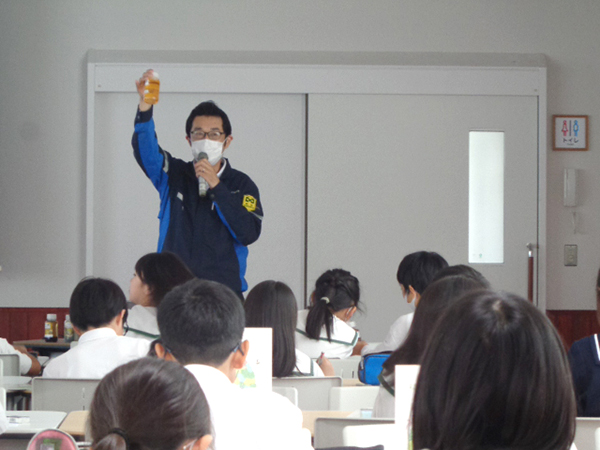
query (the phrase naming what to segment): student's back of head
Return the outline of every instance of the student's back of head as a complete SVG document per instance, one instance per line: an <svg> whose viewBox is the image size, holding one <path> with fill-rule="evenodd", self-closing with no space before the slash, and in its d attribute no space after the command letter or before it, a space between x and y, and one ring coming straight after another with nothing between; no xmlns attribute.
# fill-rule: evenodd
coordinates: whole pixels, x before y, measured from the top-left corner
<svg viewBox="0 0 600 450"><path fill-rule="evenodd" d="M342 269L333 269L325 272L317 279L312 297L312 305L309 311L306 322L306 334L313 339L319 339L323 327L325 327L327 337L330 341L333 325L333 313L346 309L351 310L350 317L358 307L359 309L360 291L358 279L349 272Z"/></svg>
<svg viewBox="0 0 600 450"><path fill-rule="evenodd" d="M125 295L120 287L113 281L106 279L90 277L84 279L78 283L71 296L70 303L70 316L72 324L80 330L85 331L91 328L97 328L106 326L116 317L126 310L126 300Z"/></svg>
<svg viewBox="0 0 600 450"><path fill-rule="evenodd" d="M175 287L195 277L182 260L176 254L169 252L163 252L161 253L150 253L143 256L136 262L135 269L135 275L139 277L141 282L148 287L149 293L149 301L151 305L157 307L168 292Z"/></svg>
<svg viewBox="0 0 600 450"><path fill-rule="evenodd" d="M267 280L256 285L248 294L244 306L247 327L269 327L273 329L273 377L285 377L291 375L296 365L295 344L295 332L297 321L297 302L292 290L284 283L271 280Z"/></svg>
<svg viewBox="0 0 600 450"><path fill-rule="evenodd" d="M206 280L193 279L175 288L165 296L158 309L157 318L162 341L165 347L181 364L202 364L216 367L223 363L241 341L245 324L244 310L238 296L229 288L219 283Z"/></svg>
<svg viewBox="0 0 600 450"><path fill-rule="evenodd" d="M432 283L446 277L456 276L460 276L472 279L482 284L486 290L491 288L490 283L480 272L473 268L466 265L460 264L458 265L448 266L438 271L433 278Z"/></svg>
<svg viewBox="0 0 600 450"><path fill-rule="evenodd" d="M489 291L477 291L467 295L449 308L439 321L423 357L416 388L413 410L414 449L428 448L432 450L477 449L567 450L573 441L576 410L570 370L562 343L548 319L530 303L514 295Z"/></svg>
<svg viewBox="0 0 600 450"><path fill-rule="evenodd" d="M191 373L181 366L175 363L152 358L143 358L118 367L103 378L95 392L89 415L89 424L94 450L118 450L137 449L160 450L178 450L195 442L194 450L206 449L211 441L210 411L207 401L197 381Z"/></svg>
<svg viewBox="0 0 600 450"><path fill-rule="evenodd" d="M486 289L486 284L476 279L460 276L450 276L434 282L425 289L415 313L408 336L402 345L392 353L383 366L386 375L393 374L395 365L400 364L419 364L426 347L426 345L432 334L436 323L445 311L467 293L471 291Z"/></svg>
<svg viewBox="0 0 600 450"><path fill-rule="evenodd" d="M397 280L407 293L411 285L418 294L422 294L431 282L438 271L448 266L447 262L442 256L435 252L419 251L405 256L399 265L397 272Z"/></svg>

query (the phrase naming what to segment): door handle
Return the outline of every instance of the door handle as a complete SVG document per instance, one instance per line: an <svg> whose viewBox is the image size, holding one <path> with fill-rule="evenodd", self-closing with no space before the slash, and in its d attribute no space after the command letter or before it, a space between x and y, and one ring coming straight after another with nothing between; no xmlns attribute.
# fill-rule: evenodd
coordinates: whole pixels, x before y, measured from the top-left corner
<svg viewBox="0 0 600 450"><path fill-rule="evenodd" d="M534 249L538 248L537 244L527 243L526 246L528 250L528 272L527 299L533 303L534 289Z"/></svg>

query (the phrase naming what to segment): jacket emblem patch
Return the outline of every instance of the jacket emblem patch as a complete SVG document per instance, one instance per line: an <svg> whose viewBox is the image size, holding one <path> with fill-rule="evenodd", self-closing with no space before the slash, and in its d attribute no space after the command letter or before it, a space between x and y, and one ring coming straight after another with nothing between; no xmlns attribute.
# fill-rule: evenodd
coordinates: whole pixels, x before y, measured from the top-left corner
<svg viewBox="0 0 600 450"><path fill-rule="evenodd" d="M252 196L248 195L245 195L243 199L243 206L248 210L246 211L251 212L255 211L257 203L256 199Z"/></svg>

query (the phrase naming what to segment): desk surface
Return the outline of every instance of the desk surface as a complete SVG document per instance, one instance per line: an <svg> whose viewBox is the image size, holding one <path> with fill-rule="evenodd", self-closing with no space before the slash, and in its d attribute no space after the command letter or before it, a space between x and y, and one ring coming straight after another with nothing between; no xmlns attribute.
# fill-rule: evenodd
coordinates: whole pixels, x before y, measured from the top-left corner
<svg viewBox="0 0 600 450"><path fill-rule="evenodd" d="M66 432L74 437L85 437L85 428L88 415L88 411L74 411L69 413L60 426L59 429ZM317 418L322 417L337 417L344 418L350 416L353 412L345 411L303 411L303 428L307 428L314 436L314 425Z"/></svg>
<svg viewBox="0 0 600 450"><path fill-rule="evenodd" d="M7 392L22 391L27 391L31 390L31 382L32 378L24 376L5 376L0 378L0 387L5 388Z"/></svg>
<svg viewBox="0 0 600 450"><path fill-rule="evenodd" d="M74 411L69 413L60 426L59 429L69 434L75 438L85 438L85 429L88 415L89 411Z"/></svg>
<svg viewBox="0 0 600 450"><path fill-rule="evenodd" d="M66 351L70 349L70 343L66 343L63 338L59 338L57 342L48 342L43 339L29 340L14 341L13 344L16 345L21 345L33 349L45 349L62 350Z"/></svg>
<svg viewBox="0 0 600 450"><path fill-rule="evenodd" d="M6 415L9 423L8 428L4 434L0 435L0 439L19 437L30 437L42 430L49 428L57 428L65 418L67 414L65 412L49 411L6 411Z"/></svg>
<svg viewBox="0 0 600 450"><path fill-rule="evenodd" d="M303 427L309 430L312 436L314 436L314 430L315 422L317 418L325 417L330 418L345 418L353 414L353 412L345 411L302 411L303 419Z"/></svg>

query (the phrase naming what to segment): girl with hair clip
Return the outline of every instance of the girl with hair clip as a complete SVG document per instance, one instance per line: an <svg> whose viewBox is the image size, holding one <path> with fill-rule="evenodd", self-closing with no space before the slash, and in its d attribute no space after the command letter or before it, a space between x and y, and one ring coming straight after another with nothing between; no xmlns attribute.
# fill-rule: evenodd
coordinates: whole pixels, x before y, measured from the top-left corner
<svg viewBox="0 0 600 450"><path fill-rule="evenodd" d="M426 288L420 299L419 306L416 310L408 336L402 345L394 351L383 365L383 369L379 378L381 386L373 408L373 417L382 418L395 418L394 370L396 365L409 364L419 364L426 347L427 342L437 321L445 310L465 294L471 291L484 289L488 286L483 282L475 279L462 276L449 276L433 283Z"/></svg>
<svg viewBox="0 0 600 450"><path fill-rule="evenodd" d="M162 253L149 253L140 258L135 265L135 271L130 283L130 301L135 305L129 310L127 324L128 330L126 335L130 337L144 338L151 341L160 337L156 318L158 306L166 294L175 287L195 277L179 257L173 253L165 252Z"/></svg>
<svg viewBox="0 0 600 450"><path fill-rule="evenodd" d="M589 417L600 417L600 334L595 334L579 340L572 344L568 354L573 377L578 412L578 416ZM596 315L598 323L600 323L600 270L599 270L596 283L596 300L597 308Z"/></svg>
<svg viewBox="0 0 600 450"><path fill-rule="evenodd" d="M324 371L329 376L333 376L335 371L327 359L323 357L320 366L306 354L295 348L295 333L298 309L296 299L291 289L284 283L271 280L267 280L256 285L248 294L244 304L246 323L246 327L270 327L273 331L273 353L272 360L274 377L303 376L324 376Z"/></svg>
<svg viewBox="0 0 600 450"><path fill-rule="evenodd" d="M367 342L360 341L358 332L348 324L359 307L360 290L358 279L349 272L341 269L333 269L325 272L317 279L314 292L311 297L312 306L307 310L298 311L298 323L296 329L296 347L313 359L322 357L333 358L346 358L354 354L360 354L360 350L365 346Z"/></svg>
<svg viewBox="0 0 600 450"><path fill-rule="evenodd" d="M91 434L93 450L206 450L212 442L209 406L202 390L193 375L183 367L176 363L152 358L143 358L119 367L104 377L96 389L90 410L88 425Z"/></svg>
<svg viewBox="0 0 600 450"><path fill-rule="evenodd" d="M439 321L424 353L416 386L412 415L413 449L449 450L464 449L509 450L568 450L573 442L575 429L576 407L568 361L561 340L547 317L529 302L514 295L489 291L476 291L468 294L449 308Z"/></svg>

